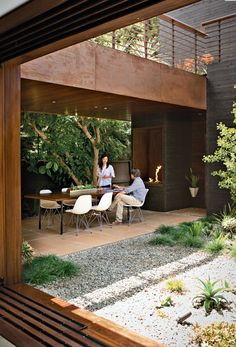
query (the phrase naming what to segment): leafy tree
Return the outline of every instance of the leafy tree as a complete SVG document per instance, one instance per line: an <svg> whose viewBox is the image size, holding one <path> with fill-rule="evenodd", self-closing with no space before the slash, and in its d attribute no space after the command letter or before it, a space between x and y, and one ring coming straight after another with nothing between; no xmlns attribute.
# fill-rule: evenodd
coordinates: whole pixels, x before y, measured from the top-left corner
<svg viewBox="0 0 236 347"><path fill-rule="evenodd" d="M29 171L48 175L57 183L63 185L72 182L77 185L82 183L91 182L96 183L97 166L99 151L106 151L109 155L110 159L115 160L129 158L130 154L130 123L126 122L107 120L101 120L76 116L49 115L25 112L22 117L21 135L22 139L22 159L27 165Z"/></svg>
<svg viewBox="0 0 236 347"><path fill-rule="evenodd" d="M236 103L234 103L232 112L234 116L233 122L234 126L229 127L221 122L217 124L217 128L219 131L217 142L217 147L215 151L212 155L208 155L203 157L203 161L210 163L223 163L223 168L216 170L211 173L213 176L217 176L221 179L218 184L220 188L224 188L229 190L232 199L235 204L236 202Z"/></svg>
<svg viewBox="0 0 236 347"><path fill-rule="evenodd" d="M115 48L130 54L134 54L141 57L145 57L145 54L148 54L149 58L155 58L158 56L159 48L159 21L158 17L154 17L145 21L136 23L126 27L117 30L113 32L108 33L92 39L92 41L106 47L112 47L115 42Z"/></svg>

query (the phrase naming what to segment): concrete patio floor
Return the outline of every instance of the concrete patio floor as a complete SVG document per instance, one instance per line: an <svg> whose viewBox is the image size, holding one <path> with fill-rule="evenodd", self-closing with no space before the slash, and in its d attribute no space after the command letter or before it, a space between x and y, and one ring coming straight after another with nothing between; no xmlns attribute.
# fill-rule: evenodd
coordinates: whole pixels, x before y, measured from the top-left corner
<svg viewBox="0 0 236 347"><path fill-rule="evenodd" d="M142 223L134 221L129 227L127 223L123 223L121 226L117 225L112 227L104 226L101 232L99 226L95 224L88 230L80 230L77 236L75 227L64 225L64 235L59 235L59 220L55 221L54 225L47 227L47 223L46 220L41 230L38 230L38 218L36 217L27 218L22 221L22 229L23 239L29 242L35 250L37 254L49 254L64 255L76 252L82 250L122 240L149 233L153 232L158 227L163 224L170 225L175 225L182 222L192 221L205 216L206 212L204 209L190 208L166 212L159 212L143 210L144 218L145 219ZM115 219L111 216L111 221Z"/></svg>

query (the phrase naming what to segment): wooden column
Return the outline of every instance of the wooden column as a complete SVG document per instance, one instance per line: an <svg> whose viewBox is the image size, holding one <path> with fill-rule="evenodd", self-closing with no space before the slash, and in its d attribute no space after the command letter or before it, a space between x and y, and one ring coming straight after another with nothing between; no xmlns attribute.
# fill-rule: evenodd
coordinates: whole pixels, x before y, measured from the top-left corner
<svg viewBox="0 0 236 347"><path fill-rule="evenodd" d="M21 278L21 245L22 241L21 234L21 204L20 181L20 67L15 65L1 65L0 68L0 278L3 278L5 284L10 284L19 282Z"/></svg>

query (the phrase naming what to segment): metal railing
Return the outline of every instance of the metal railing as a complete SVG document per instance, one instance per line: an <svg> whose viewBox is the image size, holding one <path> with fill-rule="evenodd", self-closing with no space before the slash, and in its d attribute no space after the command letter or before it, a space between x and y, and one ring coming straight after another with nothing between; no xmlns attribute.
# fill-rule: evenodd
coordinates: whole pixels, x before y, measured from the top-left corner
<svg viewBox="0 0 236 347"><path fill-rule="evenodd" d="M124 28L119 29L93 39L92 41L104 46L119 50L124 52L155 61L192 72L200 74L206 73L207 64L212 62L206 48L205 44L206 34L192 27L165 15L161 15L129 26Z"/></svg>
<svg viewBox="0 0 236 347"><path fill-rule="evenodd" d="M222 17L206 22L202 23L203 26L207 34L207 38L206 41L209 52L211 55L214 62L221 62L230 60L235 59L236 55L236 44L235 46L236 38L236 13L230 15Z"/></svg>

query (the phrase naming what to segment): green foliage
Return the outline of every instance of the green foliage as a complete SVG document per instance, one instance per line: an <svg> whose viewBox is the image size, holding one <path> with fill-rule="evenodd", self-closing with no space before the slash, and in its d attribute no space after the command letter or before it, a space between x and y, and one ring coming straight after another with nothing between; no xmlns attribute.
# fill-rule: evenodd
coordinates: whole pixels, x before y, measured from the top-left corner
<svg viewBox="0 0 236 347"><path fill-rule="evenodd" d="M22 262L28 264L31 262L32 262L34 255L34 250L30 244L26 241L23 241L22 246Z"/></svg>
<svg viewBox="0 0 236 347"><path fill-rule="evenodd" d="M184 289L184 284L181 280L175 279L169 279L168 281L167 279L166 285L166 289L170 291L171 292L183 293Z"/></svg>
<svg viewBox="0 0 236 347"><path fill-rule="evenodd" d="M77 123L81 118L77 116L52 115L32 113L25 112L22 116L21 134L22 146L22 161L26 163L29 171L48 175L57 184L63 186L70 186L73 181L70 174L71 171L79 181L86 184L92 182L93 156L93 149L91 143ZM91 135L95 137L96 127L100 129L101 142L98 149L103 152L109 153L109 159L112 160L126 159L130 157L130 122L126 122L109 120L100 120L93 118L86 118L84 121Z"/></svg>
<svg viewBox="0 0 236 347"><path fill-rule="evenodd" d="M218 253L222 250L224 249L225 245L225 235L224 237L221 233L219 236L211 241L205 246L205 250L211 253Z"/></svg>
<svg viewBox="0 0 236 347"><path fill-rule="evenodd" d="M159 21L158 17L154 17L145 21L146 27L144 22L139 22L123 28L119 29L115 31L115 37L113 36L111 32L92 39L92 41L106 47L113 47L114 42L113 39L115 38L115 48L119 50L127 53L136 55L144 58L147 52L150 59L154 59L158 57L159 49L159 36L158 32L159 28ZM144 46L144 39L145 37L146 52Z"/></svg>
<svg viewBox="0 0 236 347"><path fill-rule="evenodd" d="M236 325L235 323L230 323L223 322L219 323L214 323L210 324L205 327L200 327L199 325L195 325L194 327L195 335L192 340L197 346L220 347L235 347Z"/></svg>
<svg viewBox="0 0 236 347"><path fill-rule="evenodd" d="M161 235L158 235L154 238L151 240L150 239L150 244L155 245L161 245L170 246L174 246L175 244L174 240L169 235L165 235L159 234Z"/></svg>
<svg viewBox="0 0 236 347"><path fill-rule="evenodd" d="M178 245L188 247L201 248L204 243L203 233L204 227L204 223L199 220L194 222L187 222L181 223L176 226L169 226L161 225L155 232L155 236L150 242L151 244L156 245L164 245L173 246Z"/></svg>
<svg viewBox="0 0 236 347"><path fill-rule="evenodd" d="M199 279L197 279L201 282L202 286L201 288L202 292L193 298L193 304L195 308L204 307L206 314L210 314L213 309L220 310L227 307L228 303L226 299L221 293L225 291L225 289L229 287L225 283L225 287L216 287L217 283L221 282L219 280L214 282L212 282L209 277L206 281Z"/></svg>
<svg viewBox="0 0 236 347"><path fill-rule="evenodd" d="M91 189L96 188L95 186L91 184L86 184L88 185L83 185L73 186L69 189L71 190L78 190Z"/></svg>
<svg viewBox="0 0 236 347"><path fill-rule="evenodd" d="M203 231L203 226L201 221L196 221L190 225L188 229L188 233L193 237L198 237L202 235Z"/></svg>
<svg viewBox="0 0 236 347"><path fill-rule="evenodd" d="M190 234L186 234L183 238L184 239L180 240L180 245L187 247L197 248L201 248L203 246L204 242L204 240L197 236L194 236Z"/></svg>
<svg viewBox="0 0 236 347"><path fill-rule="evenodd" d="M54 281L60 278L69 277L76 275L79 271L79 267L70 261L66 261L54 255L50 255L46 256L39 256L34 258L30 264L24 264L23 269L23 277L25 282L32 284L40 285Z"/></svg>
<svg viewBox="0 0 236 347"><path fill-rule="evenodd" d="M174 303L172 298L170 297L172 296L167 296L166 299L165 298L162 302L161 300L161 307L167 307L174 306Z"/></svg>
<svg viewBox="0 0 236 347"><path fill-rule="evenodd" d="M173 228L173 226L161 225L156 231L155 229L155 233L162 234L167 234L171 233L171 232Z"/></svg>
<svg viewBox="0 0 236 347"><path fill-rule="evenodd" d="M236 208L234 207L229 204L227 205L226 205L223 211L215 215L215 220L220 226L224 232L230 235L230 237L232 237L236 230Z"/></svg>
<svg viewBox="0 0 236 347"><path fill-rule="evenodd" d="M214 176L218 176L219 180L218 184L219 188L229 190L232 200L236 203L236 150L235 152L236 144L236 103L234 103L232 112L234 116L233 122L234 126L230 127L226 125L221 122L217 124L217 129L219 133L217 140L217 147L214 153L203 157L203 161L209 163L221 163L223 167L218 170L214 170L211 174Z"/></svg>
<svg viewBox="0 0 236 347"><path fill-rule="evenodd" d="M199 180L199 176L198 176L194 174L193 173L192 168L190 168L190 171L188 175L185 175L186 180L189 182L190 186L190 187L195 188L199 187L198 186Z"/></svg>
<svg viewBox="0 0 236 347"><path fill-rule="evenodd" d="M212 236L212 235L218 228L218 226L215 221L215 217L213 216L209 216L205 217L198 220L202 223L202 233L206 236ZM221 230L220 231L221 233Z"/></svg>

